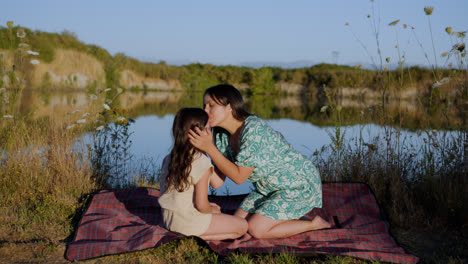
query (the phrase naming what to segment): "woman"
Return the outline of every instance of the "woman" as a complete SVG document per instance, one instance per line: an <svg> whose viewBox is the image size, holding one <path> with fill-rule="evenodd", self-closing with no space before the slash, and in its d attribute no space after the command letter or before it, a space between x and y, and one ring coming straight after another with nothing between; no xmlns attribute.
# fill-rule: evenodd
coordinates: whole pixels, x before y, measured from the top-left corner
<svg viewBox="0 0 468 264"><path fill-rule="evenodd" d="M310 160L292 148L279 132L274 131L267 123L258 117L247 112L240 92L231 85L222 84L208 88L204 95L204 108L209 116L208 125L203 131L197 128L189 131L190 144L209 155L216 167L217 173L223 178L228 177L238 185L248 180L256 187L242 203L235 215L244 218L248 221L248 233L252 236L258 238L283 238L307 231L328 228L332 225L317 215L312 221L298 220L314 208L322 206L322 197L321 180L317 170ZM213 135L208 127L214 128L215 144L213 142Z"/></svg>

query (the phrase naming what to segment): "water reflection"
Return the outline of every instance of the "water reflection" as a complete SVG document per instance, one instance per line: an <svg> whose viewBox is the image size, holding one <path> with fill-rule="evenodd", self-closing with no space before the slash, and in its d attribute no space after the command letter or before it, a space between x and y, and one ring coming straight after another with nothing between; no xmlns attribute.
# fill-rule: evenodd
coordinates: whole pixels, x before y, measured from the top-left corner
<svg viewBox="0 0 468 264"><path fill-rule="evenodd" d="M349 98L337 98L333 103L342 108L339 121L333 113L321 113L320 109L326 102L314 95L288 96L276 96L254 95L245 99L249 111L267 120L274 129L282 133L295 149L311 158L315 152L323 147L331 144L330 134L337 126L345 130L345 140L352 142L355 138L361 138L365 141L369 142L380 136L384 136L387 128L379 125L379 121L384 115L387 122L392 122L400 127L407 128L400 131L402 140L410 147L423 145L425 137L417 132L420 128L425 129L429 125L435 128L450 128L447 124L447 119L452 124L463 124L466 120L466 109L453 108L441 115L439 111L443 106L439 106L439 110L435 109L432 115L428 115L429 110L417 100L387 101L382 111L382 101L375 99L371 99L367 101ZM116 97L116 94L100 92L107 99L112 98L113 107L127 108L129 116L137 120L129 128L132 143L130 149L135 167L145 159L156 166L150 166L153 170L157 170L163 157L169 152L172 142L170 131L174 114L180 107L202 107L202 92L185 93L175 92L143 91L139 92L125 92ZM88 107L93 103L92 95L97 92L72 91L65 92L53 91L41 91L25 90L22 95L20 108L23 113L34 113L34 116L52 115L59 112L70 113L74 111ZM229 181L221 190L217 190L218 194L233 193L245 193L250 191L250 183L238 186Z"/></svg>
<svg viewBox="0 0 468 264"><path fill-rule="evenodd" d="M363 123L390 123L406 128L412 129L425 128L429 127L439 129L458 129L466 125L467 119L468 102L455 106L453 101L448 101L435 104L429 104L420 98L415 98L403 100L387 100L383 101L377 98L362 99L349 97L335 97L332 102L327 101L323 96L311 94L285 96L281 95L274 96L270 95L254 95L246 97L246 103L249 111L267 119L278 119L285 118L308 122L321 126L330 126L337 125L336 117L328 113L321 113L320 109L325 105L333 104L342 107L340 125L352 125ZM131 117L135 118L146 114L164 115L174 113L181 107L202 107L202 92L185 93L181 92L155 91L124 92L120 94L103 93L106 99L112 99L113 105L129 110ZM87 107L92 103L91 95L98 92L72 91L44 91L24 90L21 100L20 108L23 113L35 112L35 116L49 115L54 112L71 111Z"/></svg>

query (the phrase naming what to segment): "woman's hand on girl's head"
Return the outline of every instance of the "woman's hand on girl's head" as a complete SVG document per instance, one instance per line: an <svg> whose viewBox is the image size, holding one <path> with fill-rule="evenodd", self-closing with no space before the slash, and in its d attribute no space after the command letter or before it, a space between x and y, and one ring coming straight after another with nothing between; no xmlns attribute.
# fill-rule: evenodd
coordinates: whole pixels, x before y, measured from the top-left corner
<svg viewBox="0 0 468 264"><path fill-rule="evenodd" d="M206 129L201 130L197 127L196 126L194 130L189 130L189 132L188 136L190 144L191 144L197 149L206 153L210 150L210 148L214 146L213 144L213 140L211 130L207 127L204 128Z"/></svg>

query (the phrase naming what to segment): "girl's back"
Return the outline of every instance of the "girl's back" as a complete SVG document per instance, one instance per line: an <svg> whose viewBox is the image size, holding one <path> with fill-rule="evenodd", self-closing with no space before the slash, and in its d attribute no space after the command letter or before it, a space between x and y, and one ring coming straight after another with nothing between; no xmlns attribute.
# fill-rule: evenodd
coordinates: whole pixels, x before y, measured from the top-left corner
<svg viewBox="0 0 468 264"><path fill-rule="evenodd" d="M201 235L207 230L211 220L211 214L205 214L198 211L194 206L193 200L194 192L194 185L198 182L205 172L213 167L209 158L205 155L198 153L196 153L191 164L191 168L189 176L189 186L184 191L180 192L172 188L166 191L166 179L168 175L168 167L170 159L170 155L166 156L162 165L160 177L160 183L162 195L159 199L159 203L163 211L163 219L167 229L187 235Z"/></svg>

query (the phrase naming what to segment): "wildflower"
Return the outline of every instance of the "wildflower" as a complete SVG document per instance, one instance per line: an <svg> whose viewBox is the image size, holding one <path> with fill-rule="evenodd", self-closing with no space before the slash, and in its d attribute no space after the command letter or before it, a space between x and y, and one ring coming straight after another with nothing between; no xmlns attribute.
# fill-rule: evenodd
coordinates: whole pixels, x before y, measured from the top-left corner
<svg viewBox="0 0 468 264"><path fill-rule="evenodd" d="M106 110L110 110L112 109L108 106L110 105L104 104L103 104L103 106Z"/></svg>
<svg viewBox="0 0 468 264"><path fill-rule="evenodd" d="M14 22L13 21L7 21L7 25L10 30L13 26L14 24Z"/></svg>
<svg viewBox="0 0 468 264"><path fill-rule="evenodd" d="M396 48L398 48L398 45L393 46Z"/></svg>
<svg viewBox="0 0 468 264"><path fill-rule="evenodd" d="M412 26L412 30L416 29L414 28L416 27Z"/></svg>
<svg viewBox="0 0 468 264"><path fill-rule="evenodd" d="M72 124L66 127L67 131L68 130L74 127L75 125L76 124Z"/></svg>
<svg viewBox="0 0 468 264"><path fill-rule="evenodd" d="M447 52L445 52L441 54L441 57L445 57L448 56L449 53Z"/></svg>
<svg viewBox="0 0 468 264"><path fill-rule="evenodd" d="M110 88L108 88L103 91L106 92L113 90Z"/></svg>
<svg viewBox="0 0 468 264"><path fill-rule="evenodd" d="M387 25L391 26L395 26L397 24L399 24L397 23L401 20L399 19L394 21L393 21Z"/></svg>
<svg viewBox="0 0 468 264"><path fill-rule="evenodd" d="M361 62L360 64L359 62L355 67L356 69L360 69L362 66Z"/></svg>
<svg viewBox="0 0 468 264"><path fill-rule="evenodd" d="M104 126L100 126L96 128L96 131L100 131L105 128L104 127Z"/></svg>
<svg viewBox="0 0 468 264"><path fill-rule="evenodd" d="M98 99L97 95L93 94L91 94L90 97L91 100L97 100Z"/></svg>
<svg viewBox="0 0 468 264"><path fill-rule="evenodd" d="M26 37L26 34L24 28L18 28L17 33L17 37L22 38Z"/></svg>
<svg viewBox="0 0 468 264"><path fill-rule="evenodd" d="M37 52L33 52L35 51L28 50L27 53L31 55L39 55L39 53Z"/></svg>
<svg viewBox="0 0 468 264"><path fill-rule="evenodd" d="M31 64L36 65L40 63L40 61L33 59L35 60L31 60Z"/></svg>
<svg viewBox="0 0 468 264"><path fill-rule="evenodd" d="M464 38L466 35L466 31L456 31L458 32L453 32L452 35L453 35L460 38Z"/></svg>
<svg viewBox="0 0 468 264"><path fill-rule="evenodd" d="M85 117L89 115L89 113L87 112L83 114L82 117Z"/></svg>
<svg viewBox="0 0 468 264"><path fill-rule="evenodd" d="M320 110L320 112L323 112L321 113L325 112L326 112L326 111L328 107L329 106L323 106Z"/></svg>
<svg viewBox="0 0 468 264"><path fill-rule="evenodd" d="M112 102L112 100L111 99L107 99L104 101L108 104L111 104Z"/></svg>
<svg viewBox="0 0 468 264"><path fill-rule="evenodd" d="M448 34L451 34L452 30L452 28L450 27L446 27L445 30Z"/></svg>
<svg viewBox="0 0 468 264"><path fill-rule="evenodd" d="M368 13L367 18L370 18L372 16L369 14Z"/></svg>
<svg viewBox="0 0 468 264"><path fill-rule="evenodd" d="M79 120L78 120L74 123L79 124L87 122L86 121L86 119L81 119Z"/></svg>
<svg viewBox="0 0 468 264"><path fill-rule="evenodd" d="M72 114L82 111L80 110L75 110L70 113L71 114Z"/></svg>
<svg viewBox="0 0 468 264"><path fill-rule="evenodd" d="M403 28L406 29L407 28L407 24L403 24Z"/></svg>
<svg viewBox="0 0 468 264"><path fill-rule="evenodd" d="M13 116L11 115L5 115L2 117L7 118L13 118Z"/></svg>
<svg viewBox="0 0 468 264"><path fill-rule="evenodd" d="M18 47L29 47L29 45L25 43L20 43L19 42Z"/></svg>
<svg viewBox="0 0 468 264"><path fill-rule="evenodd" d="M123 125L127 125L128 124L128 120L124 117L121 116L117 118L116 121Z"/></svg>
<svg viewBox="0 0 468 264"><path fill-rule="evenodd" d="M428 14L428 16L431 15L433 12L434 8L430 6L426 7L425 6L424 10L427 16Z"/></svg>
<svg viewBox="0 0 468 264"><path fill-rule="evenodd" d="M463 59L466 55L466 53L462 53L461 56Z"/></svg>
<svg viewBox="0 0 468 264"><path fill-rule="evenodd" d="M344 24L347 26L350 24L347 22Z"/></svg>
<svg viewBox="0 0 468 264"><path fill-rule="evenodd" d="M460 53L464 51L465 49L465 43L458 43L460 44L455 44L452 49L452 51L459 51Z"/></svg>
<svg viewBox="0 0 468 264"><path fill-rule="evenodd" d="M387 57L386 60L387 63L391 62L390 61L390 57Z"/></svg>

